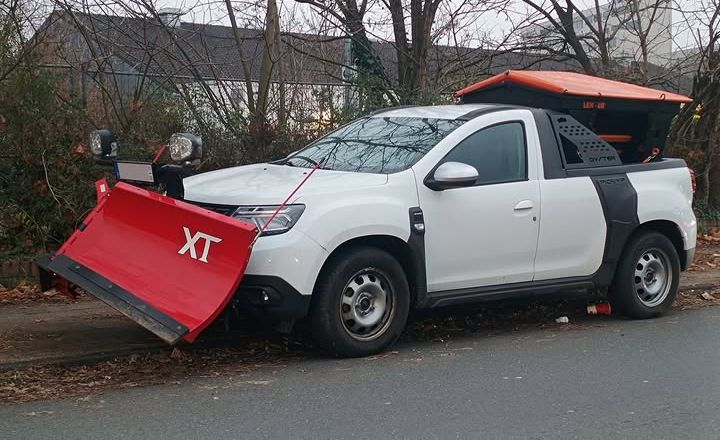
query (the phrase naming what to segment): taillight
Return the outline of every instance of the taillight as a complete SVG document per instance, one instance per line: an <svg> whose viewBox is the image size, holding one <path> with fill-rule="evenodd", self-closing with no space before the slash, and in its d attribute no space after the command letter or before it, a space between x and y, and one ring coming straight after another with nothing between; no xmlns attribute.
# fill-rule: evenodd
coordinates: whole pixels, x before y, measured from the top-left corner
<svg viewBox="0 0 720 440"><path fill-rule="evenodd" d="M695 194L697 186L696 179L696 174L694 170L693 169L689 169L689 171L691 179L692 193Z"/></svg>

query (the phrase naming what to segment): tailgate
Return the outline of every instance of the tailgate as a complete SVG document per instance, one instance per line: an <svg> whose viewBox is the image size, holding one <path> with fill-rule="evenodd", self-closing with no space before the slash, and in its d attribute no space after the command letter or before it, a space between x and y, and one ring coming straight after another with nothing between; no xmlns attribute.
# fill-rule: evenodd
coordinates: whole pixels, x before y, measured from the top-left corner
<svg viewBox="0 0 720 440"><path fill-rule="evenodd" d="M82 288L131 318L169 343L175 343L181 339L192 342L222 311L234 293L245 271L256 232L255 226L162 195L120 182L110 191L101 195L97 206L54 256L37 261L41 268Z"/></svg>

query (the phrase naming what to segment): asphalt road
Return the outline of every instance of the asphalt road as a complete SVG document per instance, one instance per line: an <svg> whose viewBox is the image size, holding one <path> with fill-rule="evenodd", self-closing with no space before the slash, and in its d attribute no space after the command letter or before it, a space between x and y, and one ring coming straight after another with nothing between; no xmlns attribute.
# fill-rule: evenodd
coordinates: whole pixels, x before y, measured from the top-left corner
<svg viewBox="0 0 720 440"><path fill-rule="evenodd" d="M179 384L115 391L85 399L0 406L0 438L83 438L301 439L342 438L375 439L387 438L588 439L720 439L720 306L672 314L654 321L633 321L599 318L580 328L529 329L496 335L466 334L445 342L413 342L394 347L398 351L379 358L347 360L318 359L293 361L284 366L263 368L245 376L193 379Z"/></svg>

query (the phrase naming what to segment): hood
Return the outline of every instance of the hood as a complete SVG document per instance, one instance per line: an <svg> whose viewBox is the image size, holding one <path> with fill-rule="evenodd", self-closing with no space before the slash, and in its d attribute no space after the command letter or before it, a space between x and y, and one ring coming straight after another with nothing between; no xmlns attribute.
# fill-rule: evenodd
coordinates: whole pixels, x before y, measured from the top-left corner
<svg viewBox="0 0 720 440"><path fill-rule="evenodd" d="M238 205L267 204L281 204L312 169L307 168L268 164L255 164L224 169L200 174L184 179L185 199L191 201L219 204ZM305 195L337 193L347 189L354 189L373 186L384 185L388 179L388 175L337 171L318 169L295 195L294 199Z"/></svg>

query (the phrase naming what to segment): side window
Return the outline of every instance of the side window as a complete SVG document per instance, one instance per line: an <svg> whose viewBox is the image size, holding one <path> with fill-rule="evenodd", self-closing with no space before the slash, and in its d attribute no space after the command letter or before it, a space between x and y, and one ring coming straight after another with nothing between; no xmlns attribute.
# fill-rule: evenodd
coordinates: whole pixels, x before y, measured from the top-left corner
<svg viewBox="0 0 720 440"><path fill-rule="evenodd" d="M527 176L526 153L526 142L523 124L519 122L511 122L492 126L481 130L471 135L460 143L444 158L443 163L452 161L465 163L476 168L479 175L476 185L509 182L526 180Z"/></svg>

